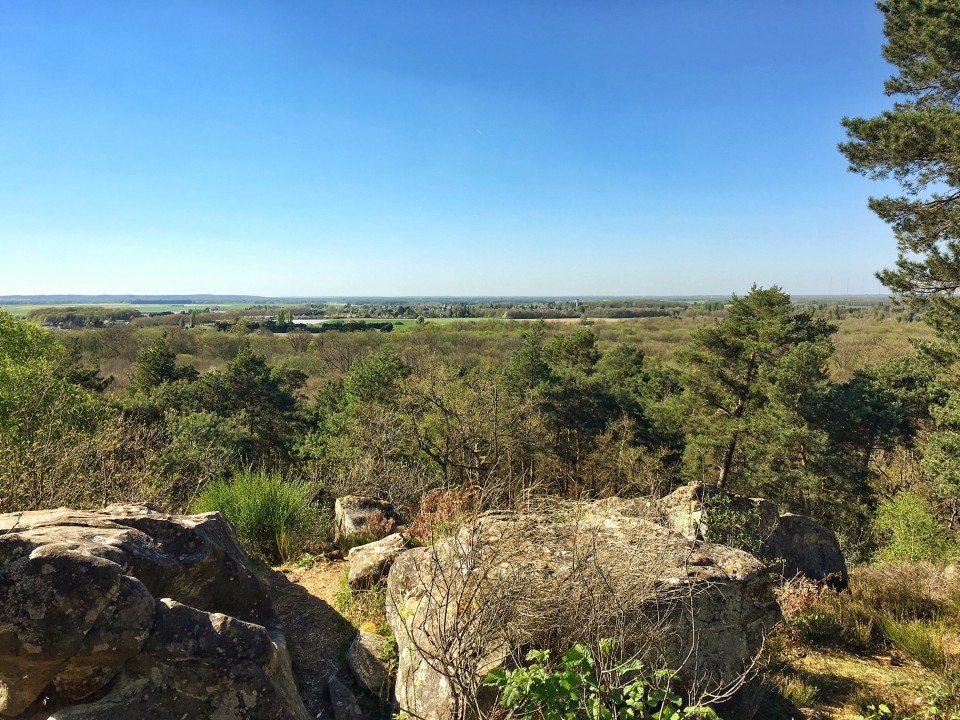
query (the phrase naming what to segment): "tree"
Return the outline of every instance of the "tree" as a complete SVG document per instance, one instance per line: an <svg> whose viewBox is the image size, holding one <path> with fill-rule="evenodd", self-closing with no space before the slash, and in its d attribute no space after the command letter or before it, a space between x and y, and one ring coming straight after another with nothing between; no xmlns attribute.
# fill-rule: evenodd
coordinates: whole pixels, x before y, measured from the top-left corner
<svg viewBox="0 0 960 720"><path fill-rule="evenodd" d="M166 332L164 332L150 345L141 350L134 366L134 377L130 387L135 390L148 391L165 383L183 379L188 380L194 380L197 376L196 370L191 366L179 366L176 362L176 355L169 345Z"/></svg>
<svg viewBox="0 0 960 720"><path fill-rule="evenodd" d="M766 289L755 286L745 297L732 296L727 318L695 332L691 345L678 352L684 388L683 411L687 415L690 438L686 464L689 475L697 471L703 474L708 463L716 469L717 486L726 487L744 466L737 454L757 455L774 448L773 441L788 443L799 462L806 463L807 444L811 441L806 415L812 403L807 391L820 388L826 377L825 363L831 346L829 338L836 328L806 312L795 312L788 295L776 286Z"/></svg>
<svg viewBox="0 0 960 720"><path fill-rule="evenodd" d="M884 0L877 5L885 18L884 31L887 41L882 54L898 71L885 82L886 95L898 98L891 109L871 118L844 118L842 122L850 139L838 147L850 162L850 170L874 179L893 179L900 184L903 194L869 199L870 208L894 229L899 252L896 268L877 273L884 284L916 307L927 307L926 320L943 335L955 341L960 339L960 279L960 7L955 0Z"/></svg>

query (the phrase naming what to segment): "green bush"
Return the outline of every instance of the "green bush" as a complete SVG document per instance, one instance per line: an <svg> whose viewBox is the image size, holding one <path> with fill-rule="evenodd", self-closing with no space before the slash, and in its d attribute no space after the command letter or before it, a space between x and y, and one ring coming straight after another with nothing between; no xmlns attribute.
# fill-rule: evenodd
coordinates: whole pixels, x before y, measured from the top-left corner
<svg viewBox="0 0 960 720"><path fill-rule="evenodd" d="M208 484L192 507L193 512L204 512L218 510L236 526L238 540L247 552L271 563L288 561L300 556L304 543L312 532L318 531L321 521L320 514L314 503L314 491L310 484L303 481L285 480L280 473L262 470L241 472L231 481L220 480Z"/></svg>
<svg viewBox="0 0 960 720"><path fill-rule="evenodd" d="M946 529L937 517L934 509L929 501L913 493L903 492L880 504L873 522L873 529L880 547L880 559L890 561L934 561L946 559L955 549Z"/></svg>
<svg viewBox="0 0 960 720"><path fill-rule="evenodd" d="M548 650L532 650L526 655L527 665L514 670L496 669L487 674L482 684L499 689L499 705L524 717L538 717L562 720L585 718L596 720L611 720L617 718L664 720L677 720L694 717L717 718L716 713L708 707L687 705L669 688L675 672L667 670L648 671L638 659L617 664L613 659L614 643L609 639L600 641L597 657L586 645L577 644L565 653L560 664L551 663Z"/></svg>

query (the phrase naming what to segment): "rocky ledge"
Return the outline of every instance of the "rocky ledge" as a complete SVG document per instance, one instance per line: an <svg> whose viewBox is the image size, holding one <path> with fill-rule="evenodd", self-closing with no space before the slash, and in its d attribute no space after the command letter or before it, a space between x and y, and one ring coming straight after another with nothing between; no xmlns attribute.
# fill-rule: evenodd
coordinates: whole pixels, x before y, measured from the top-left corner
<svg viewBox="0 0 960 720"><path fill-rule="evenodd" d="M36 720L126 720L130 718L213 720L306 720L307 716L295 686L283 635L264 583L256 576L236 541L232 526L218 513L189 516L168 515L143 506L112 506L99 511L54 510L0 515L0 717Z"/></svg>

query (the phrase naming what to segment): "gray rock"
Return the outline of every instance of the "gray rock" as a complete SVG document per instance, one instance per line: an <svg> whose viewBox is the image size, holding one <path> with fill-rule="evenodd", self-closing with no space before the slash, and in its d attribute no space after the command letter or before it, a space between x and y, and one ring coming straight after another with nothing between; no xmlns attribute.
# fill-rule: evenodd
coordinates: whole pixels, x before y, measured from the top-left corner
<svg viewBox="0 0 960 720"><path fill-rule="evenodd" d="M656 502L662 524L692 539L703 539L710 531L710 501L719 499L733 512L742 514L758 524L755 530L759 540L758 547L749 549L768 562L782 562L785 577L800 575L815 581L824 581L838 590L847 586L847 570L844 556L834 533L809 517L791 514L780 515L777 506L765 499L741 497L712 486L696 483L683 486Z"/></svg>
<svg viewBox="0 0 960 720"><path fill-rule="evenodd" d="M60 720L110 720L135 717L165 718L258 718L304 720L307 716L296 691L285 643L265 585L256 577L236 542L231 525L216 512L195 516L171 516L140 506L112 506L101 511L54 510L0 515L0 717L56 718Z"/></svg>
<svg viewBox="0 0 960 720"><path fill-rule="evenodd" d="M361 710L354 695L339 679L335 674L328 676L327 683L328 691L336 720L363 720L363 715Z"/></svg>
<svg viewBox="0 0 960 720"><path fill-rule="evenodd" d="M678 681L689 690L719 690L737 682L759 653L766 633L781 616L773 594L773 582L764 564L742 550L696 542L641 518L622 515L614 504L597 504L584 508L577 520L554 522L546 515L486 514L453 537L401 554L388 575L387 619L397 638L399 656L395 692L400 709L424 720L452 720L464 688L476 688L487 671L517 662L527 648L549 648L556 656L577 642L614 637L624 655L638 654L649 666L679 669ZM476 696L481 704L495 700L480 690Z"/></svg>
<svg viewBox="0 0 960 720"><path fill-rule="evenodd" d="M368 540L377 540L394 533L401 521L392 504L385 500L368 497L351 495L337 498L335 502L335 514L334 523L337 540L347 540L359 537Z"/></svg>
<svg viewBox="0 0 960 720"><path fill-rule="evenodd" d="M800 515L787 514L780 516L778 524L766 540L763 547L763 553L769 560L782 559L784 576L789 578L799 575L818 581L824 581L833 588L841 590L847 587L848 575L844 556L834 533L808 517Z"/></svg>
<svg viewBox="0 0 960 720"><path fill-rule="evenodd" d="M395 652L392 643L382 636L360 630L348 650L347 659L348 665L360 685L383 702L390 702L392 683L390 662L385 659Z"/></svg>
<svg viewBox="0 0 960 720"><path fill-rule="evenodd" d="M357 590L368 589L385 577L395 559L406 549L406 542L401 534L395 533L382 539L352 548L346 557L349 563L348 582L351 588Z"/></svg>

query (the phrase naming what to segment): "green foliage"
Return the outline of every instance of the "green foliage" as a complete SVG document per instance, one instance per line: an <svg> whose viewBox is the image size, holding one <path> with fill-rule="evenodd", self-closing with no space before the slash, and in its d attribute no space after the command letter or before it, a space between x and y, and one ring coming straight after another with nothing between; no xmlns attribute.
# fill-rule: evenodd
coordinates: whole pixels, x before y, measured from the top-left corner
<svg viewBox="0 0 960 720"><path fill-rule="evenodd" d="M683 471L690 479L714 479L719 486L754 492L766 491L773 499L782 500L792 487L810 484L816 458L823 455L828 440L819 420L827 385L825 364L831 349L829 337L837 329L807 312L797 312L781 288L763 289L755 286L747 296L732 298L727 317L695 331L692 343L678 352L684 395L679 408L688 437Z"/></svg>
<svg viewBox="0 0 960 720"><path fill-rule="evenodd" d="M314 489L308 482L286 479L278 472L271 472L262 469L255 471L243 471L230 481L220 480L212 482L206 486L192 507L193 513L219 511L236 526L238 540L247 552L271 563L289 561L301 555L304 544L318 528L320 518L314 503Z"/></svg>
<svg viewBox="0 0 960 720"><path fill-rule="evenodd" d="M362 627L385 637L392 637L392 632L387 622L386 615L386 588L380 582L365 590L353 590L348 583L349 568L345 568L340 580L334 600L334 608L348 619L353 626L358 628Z"/></svg>
<svg viewBox="0 0 960 720"><path fill-rule="evenodd" d="M936 671L942 670L946 663L946 658L939 641L943 633L943 628L937 625L919 620L909 620L901 621L888 616L880 616L880 626L885 636L898 648L910 657L924 666Z"/></svg>
<svg viewBox="0 0 960 720"><path fill-rule="evenodd" d="M582 644L575 645L565 653L559 665L551 662L549 650L531 650L526 657L527 664L514 670L496 669L486 675L482 684L499 689L499 705L526 717L541 717L553 720L572 720L580 718L598 720L631 719L677 720L690 717L717 718L716 713L707 707L686 705L680 696L669 688L676 672L667 670L648 671L639 660L616 662L613 657L615 648L612 640L601 640L596 657L590 648Z"/></svg>
<svg viewBox="0 0 960 720"><path fill-rule="evenodd" d="M134 390L148 391L165 383L183 379L192 380L197 378L197 372L191 366L178 366L176 362L176 355L169 346L166 332L164 332L149 346L140 351L134 366L134 377L130 388Z"/></svg>
<svg viewBox="0 0 960 720"><path fill-rule="evenodd" d="M766 539L758 506L752 504L748 507L736 508L732 506L730 496L721 491L703 498L703 514L706 521L704 537L705 542L727 545L755 554L759 554Z"/></svg>
<svg viewBox="0 0 960 720"><path fill-rule="evenodd" d="M885 94L898 97L892 108L872 118L843 118L850 141L839 145L854 172L876 179L892 179L899 183L904 194L870 199L870 208L894 229L899 251L896 269L879 273L884 284L915 302L915 306L929 308L925 318L946 335L960 329L960 300L955 296L956 280L960 271L960 154L956 138L960 136L960 89L956 69L960 63L960 17L955 0L885 0L877 4L884 16L884 56L898 71L885 84Z"/></svg>
<svg viewBox="0 0 960 720"><path fill-rule="evenodd" d="M955 543L951 541L947 529L939 522L933 507L929 501L911 492L903 492L881 503L873 523L873 528L878 540L881 558L888 561L943 560L956 551Z"/></svg>

